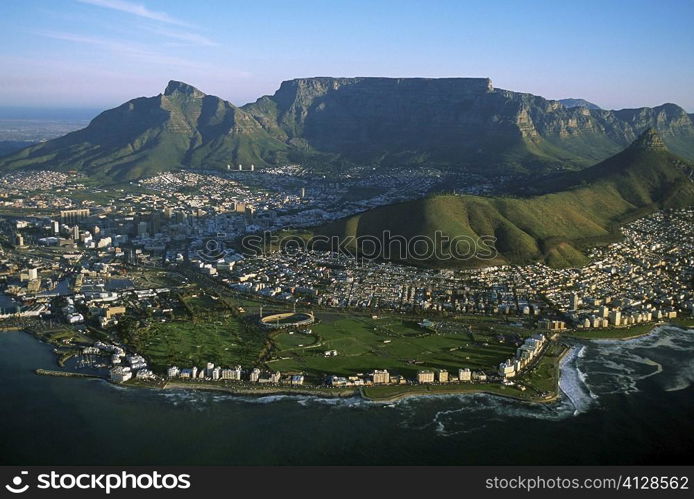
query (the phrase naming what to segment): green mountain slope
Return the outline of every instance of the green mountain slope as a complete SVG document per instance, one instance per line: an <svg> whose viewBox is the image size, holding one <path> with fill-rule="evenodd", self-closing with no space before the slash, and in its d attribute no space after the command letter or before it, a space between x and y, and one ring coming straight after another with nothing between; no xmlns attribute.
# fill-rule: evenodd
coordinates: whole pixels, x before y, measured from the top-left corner
<svg viewBox="0 0 694 499"><path fill-rule="evenodd" d="M554 266L575 266L587 261L580 249L586 245L613 237L619 224L628 219L660 207L682 207L694 203L694 183L688 178L693 166L668 151L663 141L654 130L649 129L626 150L584 171L567 175L562 181L562 190L532 197L518 198L440 195L400 204L377 208L317 229L316 234L340 237L349 242L346 247L353 251L372 251L375 238L385 242L384 231L389 231L390 240L401 236L412 242L405 259L398 246L391 246L391 252L379 248L381 257L427 266L461 267L542 261ZM452 258L455 250L448 244L441 244L439 252L422 259L414 257L417 237L425 236L435 241L437 233L450 239L462 236L478 239L493 236L498 255L490 259L490 244L482 243L476 256L468 259ZM352 238L365 238L366 243L359 246Z"/></svg>
<svg viewBox="0 0 694 499"><path fill-rule="evenodd" d="M0 160L0 168L20 168L78 170L91 176L123 180L133 179L183 167L223 167L228 163L264 164L277 161L287 146L271 137L256 120L240 109L217 97L208 96L187 84L171 81L163 94L149 98L138 98L98 115L87 128L47 142L30 147Z"/></svg>

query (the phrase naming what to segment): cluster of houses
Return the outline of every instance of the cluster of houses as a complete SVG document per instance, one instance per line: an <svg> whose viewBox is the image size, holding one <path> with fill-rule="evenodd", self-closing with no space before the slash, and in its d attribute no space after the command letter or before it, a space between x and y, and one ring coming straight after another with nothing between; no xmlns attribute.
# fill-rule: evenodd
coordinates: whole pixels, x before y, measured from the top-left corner
<svg viewBox="0 0 694 499"><path fill-rule="evenodd" d="M172 379L201 380L210 381L246 381L251 383L299 386L304 385L304 374L295 374L283 377L279 371L261 371L258 367L246 372L238 365L232 368L223 368L210 362L203 368L194 367L188 368L179 368L173 365L167 369L167 378ZM409 380L403 376L392 374L385 370L375 370L367 375L360 374L347 377L331 375L326 378L326 385L333 387L341 387L407 384L416 380ZM437 383L470 382L475 381L483 382L487 381L487 375L483 372L474 372L467 368L460 368L457 375L449 373L446 369L432 370L420 370L417 375L416 382L420 384Z"/></svg>
<svg viewBox="0 0 694 499"><path fill-rule="evenodd" d="M281 374L279 371L269 372L264 372L257 368L252 369L244 378L244 371L240 365L230 368L223 368L220 366L215 366L214 363L208 362L205 368L199 368L195 366L188 368L179 368L176 366L172 366L167 369L167 377L170 379L184 379L221 381L241 381L245 380L254 383L265 383L278 384L281 380ZM289 380L291 384L299 385L303 384L303 376L293 377Z"/></svg>
<svg viewBox="0 0 694 499"><path fill-rule="evenodd" d="M146 360L140 354L126 354L125 350L121 347L116 345L100 342L96 342L94 346L83 348L83 354L93 354L102 355L106 353L111 355L110 360L112 367L109 371L109 379L116 383L122 383L133 378L144 380L156 378L154 374L148 367Z"/></svg>
<svg viewBox="0 0 694 499"><path fill-rule="evenodd" d="M400 375L395 375L390 373L386 370L375 370L367 376L359 375L346 377L333 375L328 377L327 382L328 386L339 387L381 385L390 385L407 384L412 381ZM460 368L458 372L457 376L444 369L432 370L419 370L415 381L419 384L440 383L440 384L460 382L470 382L474 381L487 382L487 375L483 372L474 372L467 368Z"/></svg>
<svg viewBox="0 0 694 499"><path fill-rule="evenodd" d="M643 304L639 310L632 309L630 312L624 312L619 307L611 308L606 305L599 306L598 313L589 314L585 314L576 319L577 327L582 328L624 327L647 322L673 319L677 317L677 310L671 309L659 309L650 304Z"/></svg>
<svg viewBox="0 0 694 499"><path fill-rule="evenodd" d="M515 359L508 359L500 364L498 370L498 374L505 379L513 377L517 375L529 364L539 356L547 340L543 334L535 334L531 337L526 339L522 345L516 351Z"/></svg>

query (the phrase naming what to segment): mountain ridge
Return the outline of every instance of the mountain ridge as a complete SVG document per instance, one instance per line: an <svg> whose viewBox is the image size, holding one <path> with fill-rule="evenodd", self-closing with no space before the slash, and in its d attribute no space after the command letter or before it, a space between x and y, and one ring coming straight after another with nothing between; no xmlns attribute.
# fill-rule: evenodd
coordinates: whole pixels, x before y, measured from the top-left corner
<svg viewBox="0 0 694 499"><path fill-rule="evenodd" d="M437 233L450 239L463 236L479 242L491 236L496 238L495 248L499 254L493 259L471 258L465 260L450 258L454 248L443 245L435 257L425 259L395 258L381 250L380 257L404 263L434 267L472 267L505 264L524 264L540 261L559 267L582 265L587 261L582 248L594 244L616 240L620 224L660 208L686 207L694 203L694 183L690 178L694 166L668 151L655 129L648 129L631 145L621 152L586 170L568 174L570 178L555 191L529 197L486 197L467 195L436 195L404 203L376 208L314 229L314 235L337 237L350 243L345 249L357 253L364 250L355 242L364 237L370 241L381 240L384 233L413 242L423 236L435 241ZM491 246L484 242L479 246L483 253L490 253Z"/></svg>
<svg viewBox="0 0 694 499"><path fill-rule="evenodd" d="M566 98L557 100L563 105L568 108L579 107L584 107L590 109L597 110L601 110L601 107L593 103L581 98Z"/></svg>
<svg viewBox="0 0 694 499"><path fill-rule="evenodd" d="M390 167L426 165L467 170L484 174L531 173L585 168L623 149L648 127L655 126L673 152L694 159L694 124L690 116L675 104L615 111L565 107L561 103L530 94L494 88L490 78L391 78L369 77L347 78L317 77L284 81L276 92L239 107L185 83L171 80L161 95L135 98L94 118L86 128L0 158L0 169L32 168L37 169L78 170L93 176L116 181L130 180L181 168L223 169L228 164L255 164L259 167L295 162L314 168L335 168L364 165Z"/></svg>

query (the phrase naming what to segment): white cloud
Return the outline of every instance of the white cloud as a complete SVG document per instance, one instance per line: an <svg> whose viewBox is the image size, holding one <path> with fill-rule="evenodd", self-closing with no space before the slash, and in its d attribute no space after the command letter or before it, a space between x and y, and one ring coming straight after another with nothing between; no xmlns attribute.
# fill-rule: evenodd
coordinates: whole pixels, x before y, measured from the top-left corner
<svg viewBox="0 0 694 499"><path fill-rule="evenodd" d="M138 4L122 0L77 0L78 2L115 10L131 14L140 17L165 23L182 26L189 26L189 24L174 18L164 12L154 11L150 10L142 4Z"/></svg>
<svg viewBox="0 0 694 499"><path fill-rule="evenodd" d="M137 44L123 42L106 38L95 37L65 32L45 31L34 32L40 36L82 44L92 47L101 47L119 56L126 57L132 60L138 60L152 64L160 64L175 67L197 69L201 69L210 68L209 64L189 60L176 56L172 56L158 52Z"/></svg>
<svg viewBox="0 0 694 499"><path fill-rule="evenodd" d="M155 34L173 39L187 44L199 46L217 46L217 43L201 35L195 33L173 30L162 28L144 28Z"/></svg>

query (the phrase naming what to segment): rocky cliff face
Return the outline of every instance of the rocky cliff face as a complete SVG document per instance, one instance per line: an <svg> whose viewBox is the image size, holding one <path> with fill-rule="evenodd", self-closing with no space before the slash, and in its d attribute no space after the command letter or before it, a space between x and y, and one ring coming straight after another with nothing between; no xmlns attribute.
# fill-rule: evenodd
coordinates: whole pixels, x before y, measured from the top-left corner
<svg viewBox="0 0 694 499"><path fill-rule="evenodd" d="M648 127L655 127L675 153L694 158L694 126L689 116L677 105L667 104L659 107L617 111L608 111L581 106L571 107L538 96L493 88L491 80L483 78L421 79L359 78L311 78L285 81L277 92L243 108L257 119L273 135L313 151L331 152L356 162L425 161L470 167L479 170L514 168L524 169L541 164L553 166L567 165L581 167L594 163L624 148Z"/></svg>
<svg viewBox="0 0 694 499"><path fill-rule="evenodd" d="M623 149L648 127L655 128L673 153L694 159L694 128L691 117L675 104L617 111L572 107L534 95L493 88L488 78L318 78L298 79L283 82L277 92L240 108L184 83L172 80L160 96L135 99L99 115L86 129L22 150L0 160L0 168L80 169L92 175L121 179L139 178L160 171L187 167L224 168L229 163L265 165L292 162L338 167L351 164L394 167L426 164L450 168L464 168L484 173L531 172L588 167Z"/></svg>

